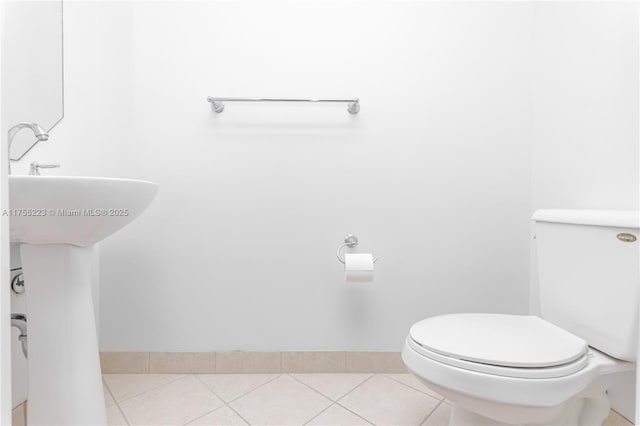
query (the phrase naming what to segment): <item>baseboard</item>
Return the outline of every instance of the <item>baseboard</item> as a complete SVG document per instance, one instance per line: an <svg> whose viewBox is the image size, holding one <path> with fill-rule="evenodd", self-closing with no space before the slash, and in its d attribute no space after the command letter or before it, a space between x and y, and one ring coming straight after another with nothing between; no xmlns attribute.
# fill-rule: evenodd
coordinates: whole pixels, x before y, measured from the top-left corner
<svg viewBox="0 0 640 426"><path fill-rule="evenodd" d="M26 401L16 406L12 411L12 426L27 426L26 415L26 407L27 403Z"/></svg>
<svg viewBox="0 0 640 426"><path fill-rule="evenodd" d="M198 373L202 374L211 373L406 373L407 369L402 361L400 352L309 351L305 352L250 352L235 351L231 352L100 352L102 373Z"/></svg>

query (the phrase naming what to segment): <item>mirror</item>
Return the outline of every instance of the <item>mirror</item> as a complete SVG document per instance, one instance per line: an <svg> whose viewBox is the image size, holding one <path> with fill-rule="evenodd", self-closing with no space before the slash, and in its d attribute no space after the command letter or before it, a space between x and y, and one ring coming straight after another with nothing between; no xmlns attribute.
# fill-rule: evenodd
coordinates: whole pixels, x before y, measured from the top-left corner
<svg viewBox="0 0 640 426"><path fill-rule="evenodd" d="M64 113L63 46L63 0L40 0L30 1L10 0L4 2L2 25L2 124L4 135L13 125L23 121L35 122L49 132L62 120ZM19 158L38 142L30 130L21 130L13 139L10 156L14 160Z"/></svg>

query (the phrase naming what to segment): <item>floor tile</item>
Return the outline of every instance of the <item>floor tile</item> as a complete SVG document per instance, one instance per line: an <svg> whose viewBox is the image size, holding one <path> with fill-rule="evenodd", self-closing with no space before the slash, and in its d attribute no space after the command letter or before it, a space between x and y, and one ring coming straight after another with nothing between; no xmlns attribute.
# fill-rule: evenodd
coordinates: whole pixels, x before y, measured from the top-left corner
<svg viewBox="0 0 640 426"><path fill-rule="evenodd" d="M240 425L245 426L248 424L230 408L225 405L187 424L193 426L223 426L233 426Z"/></svg>
<svg viewBox="0 0 640 426"><path fill-rule="evenodd" d="M627 420L622 416L614 410L610 410L610 414L604 422L603 421L603 426L631 426L634 424Z"/></svg>
<svg viewBox="0 0 640 426"><path fill-rule="evenodd" d="M301 425L308 421L331 404L330 400L288 375L283 375L231 403L232 408L251 424L268 425Z"/></svg>
<svg viewBox="0 0 640 426"><path fill-rule="evenodd" d="M442 402L434 411L425 421L421 426L449 426L449 419L451 412L451 407L449 404Z"/></svg>
<svg viewBox="0 0 640 426"><path fill-rule="evenodd" d="M116 405L112 405L106 409L107 421L107 426L124 426L128 425L120 410Z"/></svg>
<svg viewBox="0 0 640 426"><path fill-rule="evenodd" d="M434 397L440 399L444 398L436 392L430 389L412 374L386 374L386 376L415 389L419 391L424 392Z"/></svg>
<svg viewBox="0 0 640 426"><path fill-rule="evenodd" d="M373 375L371 374L346 374L291 374L296 378L331 399L336 401L359 385Z"/></svg>
<svg viewBox="0 0 640 426"><path fill-rule="evenodd" d="M279 376L276 374L205 374L196 376L203 382L218 396L225 401L229 402L257 388Z"/></svg>
<svg viewBox="0 0 640 426"><path fill-rule="evenodd" d="M336 426L370 426L371 424L362 418L340 406L334 404L307 423L307 425L322 426L329 426L327 425Z"/></svg>
<svg viewBox="0 0 640 426"><path fill-rule="evenodd" d="M120 403L123 412L131 425L180 425L197 418L223 405L222 401L218 398L201 382L194 376L190 375Z"/></svg>
<svg viewBox="0 0 640 426"><path fill-rule="evenodd" d="M439 403L437 399L408 387L382 375L376 375L359 386L340 400L339 403L362 417L377 425L419 425Z"/></svg>
<svg viewBox="0 0 640 426"><path fill-rule="evenodd" d="M119 402L169 383L185 376L184 375L174 374L104 374L103 378L115 400Z"/></svg>
<svg viewBox="0 0 640 426"><path fill-rule="evenodd" d="M103 382L103 391L105 402L105 406L108 407L115 405L115 401L112 396L109 390Z"/></svg>

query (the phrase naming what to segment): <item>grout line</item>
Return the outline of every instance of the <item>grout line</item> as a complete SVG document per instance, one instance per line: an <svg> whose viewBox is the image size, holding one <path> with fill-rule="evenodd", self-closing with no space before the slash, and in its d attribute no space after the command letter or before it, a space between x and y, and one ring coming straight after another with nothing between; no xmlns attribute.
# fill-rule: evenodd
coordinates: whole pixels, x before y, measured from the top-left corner
<svg viewBox="0 0 640 426"><path fill-rule="evenodd" d="M352 392L357 388L370 379L376 374L374 373L369 373L369 376L367 377L359 383L354 387L346 392L339 398L336 401L336 402L341 399L348 394ZM362 373L350 373L353 374L364 374ZM363 373L366 374L368 373Z"/></svg>
<svg viewBox="0 0 640 426"><path fill-rule="evenodd" d="M28 422L27 415L27 401L29 400L26 400L17 406L12 408L11 411L11 415L12 425L14 425L13 421L14 417L14 412L19 409L22 413L22 415L24 422L16 426L27 426Z"/></svg>
<svg viewBox="0 0 640 426"><path fill-rule="evenodd" d="M196 418L192 419L185 423L185 425L209 414L216 411L221 408L228 405L225 400L224 400L197 375L193 373L193 375L196 379L198 381L208 390L223 403L223 405L205 413L200 416Z"/></svg>
<svg viewBox="0 0 640 426"><path fill-rule="evenodd" d="M197 420L198 420L207 415L213 413L218 410L226 406L226 404L224 404L212 410L208 411L201 415L200 415L197 417L190 419L185 423L183 423L183 426L185 426Z"/></svg>
<svg viewBox="0 0 640 426"><path fill-rule="evenodd" d="M233 411L240 419L246 423L246 425L250 425L248 421L245 419L231 407L228 404L224 403L220 406L201 415L197 417L191 419L182 425L186 426L193 422L202 418L221 409L226 407Z"/></svg>
<svg viewBox="0 0 640 426"><path fill-rule="evenodd" d="M246 392L239 396L232 399L232 400L228 401L229 404L243 397L264 386L272 382L281 377L282 377L282 374L276 373L236 373L239 374L274 374L277 376L272 378L260 385Z"/></svg>
<svg viewBox="0 0 640 426"><path fill-rule="evenodd" d="M350 393L362 384L371 378L372 374L368 377L367 377L357 384L352 388L347 391L342 395L336 399L334 399L314 388L300 379L294 376L297 374L320 374L324 375L333 374L368 374L366 373L290 373L289 376L298 381L304 385L315 391L333 402L336 402L345 396Z"/></svg>
<svg viewBox="0 0 640 426"><path fill-rule="evenodd" d="M248 425L252 424L246 419L237 411L230 405L225 403L225 405L237 415L241 419Z"/></svg>
<svg viewBox="0 0 640 426"><path fill-rule="evenodd" d="M428 418L432 416L435 412L444 402L444 400L441 400L427 415L420 423L421 426L426 422Z"/></svg>
<svg viewBox="0 0 640 426"><path fill-rule="evenodd" d="M245 375L266 374L272 374L276 377L271 378L265 382L228 401L225 400L216 393L207 383L200 379L200 374L194 374L195 377L201 382L213 393L222 401L226 404L229 404L260 388L269 383L277 379L282 376L282 374L274 373L220 373L217 375L222 375L226 374L230 375L235 374Z"/></svg>
<svg viewBox="0 0 640 426"><path fill-rule="evenodd" d="M307 425L313 420L319 416L330 408L336 405L335 402L331 404L312 417L307 421L302 426Z"/></svg>
<svg viewBox="0 0 640 426"><path fill-rule="evenodd" d="M300 383L306 387L312 390L333 403L329 405L333 405L335 401L331 398L317 390L309 385L300 380L291 374L286 374L294 380ZM303 374L305 373L301 373L299 374Z"/></svg>
<svg viewBox="0 0 640 426"><path fill-rule="evenodd" d="M395 378L389 376L388 374L406 374L404 373L384 373L386 374L382 374L387 378L407 387L413 390L420 392L433 398L439 401L443 401L444 397L443 396L439 397L436 397L436 396L419 389L418 389L400 381L395 379Z"/></svg>
<svg viewBox="0 0 640 426"><path fill-rule="evenodd" d="M123 419L124 419L126 424L129 425L131 424L128 418L125 414L121 407L120 407L118 403L116 403L116 406L118 410L121 414Z"/></svg>
<svg viewBox="0 0 640 426"><path fill-rule="evenodd" d="M346 396L354 391L363 384L376 375L372 374L353 388L336 400L334 400L323 394L309 385L303 382L294 376L289 373L289 376L323 396L333 402L331 404L315 416L310 419L307 423L309 422L328 409L333 405L337 405L341 407L367 422L373 425L374 423L368 420L359 414L337 402L342 399ZM362 373L344 373L347 374L364 374ZM332 374L330 373L323 373L326 374Z"/></svg>
<svg viewBox="0 0 640 426"><path fill-rule="evenodd" d="M149 392L160 388L164 386L172 383L188 376L188 374L174 374L169 373L165 374L158 374L160 375L175 376L179 376L170 381L154 387L137 394L131 396L126 398L121 401L118 401L114 398L117 404L128 401L136 397L140 396ZM116 374L120 375L129 374L145 374L143 373L107 373L110 374ZM107 382L103 379L104 383L108 386ZM146 373L149 374L151 373Z"/></svg>
<svg viewBox="0 0 640 426"><path fill-rule="evenodd" d="M206 389L210 391L212 393L224 403L226 404L226 401L219 396L209 385L200 378L198 374L193 374L193 375L200 383L204 385ZM213 410L212 411L218 410L217 409L217 408Z"/></svg>
<svg viewBox="0 0 640 426"><path fill-rule="evenodd" d="M119 405L117 401L105 380L104 381L104 377L100 377L102 378L103 387L104 386L114 402L114 404L122 416L128 426L130 423L124 412L120 406Z"/></svg>
<svg viewBox="0 0 640 426"><path fill-rule="evenodd" d="M371 376L366 379L353 389L338 399L335 403L335 404L348 411L369 423L375 426L374 422L367 419L358 413L348 407L344 405L339 402L343 399L348 395L352 393L366 382L370 380L379 374L373 373Z"/></svg>
<svg viewBox="0 0 640 426"><path fill-rule="evenodd" d="M371 425L374 425L374 423L368 420L352 410L347 408L336 402L335 402L324 409L316 415L307 421L303 426L308 424L323 413L332 407L336 406L341 408L344 409L352 414L353 414L367 423Z"/></svg>
<svg viewBox="0 0 640 426"><path fill-rule="evenodd" d="M223 402L224 406L228 407L230 409L248 425L251 423L248 421L227 402L199 377L198 375L194 374L195 378L202 383L205 387L219 399ZM234 401L249 393L258 388L276 379L276 377L250 391L232 400ZM221 406L195 419L190 420L187 424L196 420L223 407Z"/></svg>
<svg viewBox="0 0 640 426"><path fill-rule="evenodd" d="M376 425L375 424L374 422L367 419L353 410L337 402L334 404L348 411L353 414L362 419L368 423L372 425Z"/></svg>
<svg viewBox="0 0 640 426"><path fill-rule="evenodd" d="M339 400L340 401L346 397L348 395L352 393L358 388L368 381L370 380L378 374L374 373L367 378L357 386L346 393L342 396L336 400L336 404L337 403L342 406L343 405L339 404ZM344 406L342 407L346 408L348 407L344 407ZM358 373L353 373L356 374Z"/></svg>

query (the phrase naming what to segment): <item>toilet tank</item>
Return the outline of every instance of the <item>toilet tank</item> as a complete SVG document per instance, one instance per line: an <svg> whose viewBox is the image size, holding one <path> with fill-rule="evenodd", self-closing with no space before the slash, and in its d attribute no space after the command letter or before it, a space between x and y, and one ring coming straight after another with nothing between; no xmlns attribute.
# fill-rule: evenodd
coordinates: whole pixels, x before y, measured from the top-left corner
<svg viewBox="0 0 640 426"><path fill-rule="evenodd" d="M539 210L533 215L538 261L540 312L544 319L586 340L589 345L615 358L635 362L638 334L638 322L640 274L640 213L635 211L589 210Z"/></svg>

